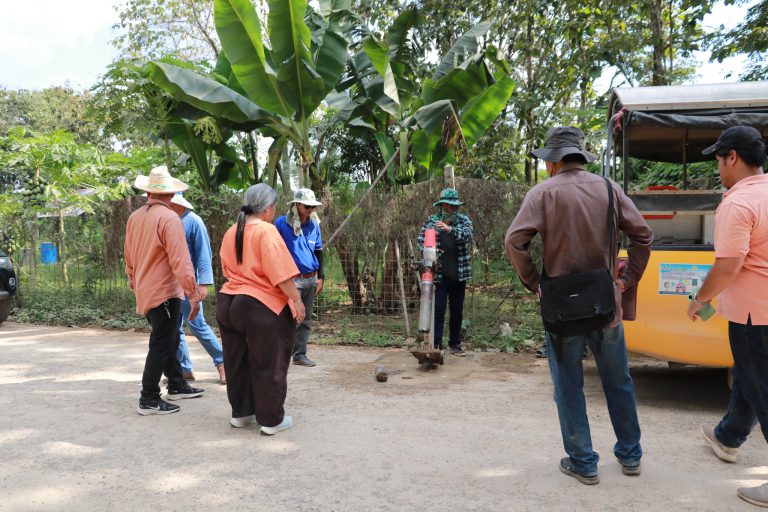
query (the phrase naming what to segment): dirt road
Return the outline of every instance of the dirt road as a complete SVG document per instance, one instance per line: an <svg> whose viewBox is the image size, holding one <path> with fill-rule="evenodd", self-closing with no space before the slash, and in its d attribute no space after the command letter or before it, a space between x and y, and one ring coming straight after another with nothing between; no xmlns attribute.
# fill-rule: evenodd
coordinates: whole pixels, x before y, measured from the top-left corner
<svg viewBox="0 0 768 512"><path fill-rule="evenodd" d="M587 487L557 471L563 452L546 362L528 355L471 353L464 359L449 356L445 366L429 372L420 369L412 357L399 350L311 346L311 356L320 363L316 368L291 367L286 410L295 417L295 428L274 437L261 436L256 428L231 429L225 387L216 383L214 366L194 338L191 345L198 383L207 390L203 398L181 401L182 412L168 416L141 417L136 412L147 334L32 326L12 323L0 325L0 511L217 510L290 511L661 511L724 511L757 510L735 497L735 487L768 481L768 447L757 431L742 448L740 462L729 465L718 461L702 443L698 427L703 421L716 421L726 407L728 395L723 371L690 368L671 371L660 363L637 359L632 366L638 397L644 449L643 474L638 478L623 477L611 451L615 442L594 365L586 366L586 390L595 448L601 455L599 486ZM374 367L382 364L391 370L405 370L382 384L374 380Z"/></svg>

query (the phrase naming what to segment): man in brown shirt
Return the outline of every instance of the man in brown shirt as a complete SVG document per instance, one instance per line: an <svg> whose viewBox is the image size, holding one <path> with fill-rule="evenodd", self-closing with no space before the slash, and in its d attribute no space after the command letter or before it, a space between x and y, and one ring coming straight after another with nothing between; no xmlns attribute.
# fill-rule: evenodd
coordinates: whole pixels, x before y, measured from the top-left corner
<svg viewBox="0 0 768 512"><path fill-rule="evenodd" d="M565 451L569 455L560 461L560 471L588 485L600 483L597 468L599 455L593 451L583 389L582 355L586 344L592 349L601 378L611 420L618 441L613 449L625 475L639 475L642 451L632 378L629 373L621 315L621 292L637 284L648 262L653 238L651 230L635 206L618 185L610 181L614 197L614 224L627 235L629 260L626 270L615 282L616 317L609 325L598 331L578 336L557 336L545 331L545 340ZM534 150L533 155L545 161L549 179L535 186L527 193L519 212L510 226L505 237L506 254L526 287L538 295L541 276L530 255L530 242L537 233L541 235L543 244L543 269L549 278L597 269L609 269L614 276L616 265L615 234L609 235L607 216L609 205L608 190L604 178L584 170L584 165L597 157L584 149L584 134L576 127L558 127L549 131L545 147Z"/></svg>
<svg viewBox="0 0 768 512"><path fill-rule="evenodd" d="M136 311L146 317L152 328L142 381L142 390L137 411L140 415L167 414L179 411L179 406L166 402L160 398L159 380L164 371L168 377L168 400L175 400L200 396L204 390L191 387L183 377L181 367L176 355L180 340L179 336L180 304L186 293L191 303L190 321L196 317L200 308L200 297L182 223L177 214L172 211L169 205L175 193L188 189L185 184L169 175L166 166L153 168L149 176L137 176L134 187L148 192L147 204L133 212L127 223L124 253L129 284L134 293L137 303Z"/></svg>

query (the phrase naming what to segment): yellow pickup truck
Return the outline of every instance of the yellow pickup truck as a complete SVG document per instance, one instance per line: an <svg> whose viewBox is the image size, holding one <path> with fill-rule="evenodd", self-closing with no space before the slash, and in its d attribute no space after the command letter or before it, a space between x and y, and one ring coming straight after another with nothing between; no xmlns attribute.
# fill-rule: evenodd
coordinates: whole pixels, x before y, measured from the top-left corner
<svg viewBox="0 0 768 512"><path fill-rule="evenodd" d="M654 233L654 243L650 261L637 290L636 320L624 322L628 350L673 363L690 364L714 367L731 367L733 363L727 332L727 321L717 314L707 321L691 322L686 315L689 294L699 286L714 262L714 214L724 190L689 190L688 164L708 160L700 151L713 143L726 127L749 124L768 136L768 82L742 82L725 84L616 88L611 93L608 106L608 143L601 160L602 174L623 183L623 188L646 218ZM682 165L682 189L663 185L636 190L632 186L631 158Z"/></svg>

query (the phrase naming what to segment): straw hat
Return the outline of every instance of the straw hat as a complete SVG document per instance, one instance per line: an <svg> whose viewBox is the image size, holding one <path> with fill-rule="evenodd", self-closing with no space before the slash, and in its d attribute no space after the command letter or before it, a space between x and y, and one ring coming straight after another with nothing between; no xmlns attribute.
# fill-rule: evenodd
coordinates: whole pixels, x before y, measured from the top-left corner
<svg viewBox="0 0 768 512"><path fill-rule="evenodd" d="M193 205L187 200L183 196L182 192L177 192L171 200L171 203L177 204L184 207L189 210L194 210Z"/></svg>
<svg viewBox="0 0 768 512"><path fill-rule="evenodd" d="M160 166L152 169L148 176L137 175L134 183L134 187L141 190L152 193L167 194L186 191L188 187L185 183L171 176L166 166Z"/></svg>

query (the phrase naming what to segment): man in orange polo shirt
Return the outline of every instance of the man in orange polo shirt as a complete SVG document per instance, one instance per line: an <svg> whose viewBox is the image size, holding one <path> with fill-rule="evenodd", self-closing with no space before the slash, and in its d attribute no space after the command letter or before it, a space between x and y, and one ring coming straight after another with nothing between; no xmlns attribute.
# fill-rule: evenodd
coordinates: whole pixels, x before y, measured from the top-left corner
<svg viewBox="0 0 768 512"><path fill-rule="evenodd" d="M167 414L180 411L180 407L160 399L159 381L164 371L168 378L167 399L175 400L200 396L205 390L191 387L184 378L176 354L180 341L179 335L180 305L185 293L191 304L190 321L196 317L200 308L200 296L181 220L169 205L175 193L186 190L187 186L179 180L171 177L166 167L162 166L151 170L149 176L138 176L133 187L148 192L147 204L133 212L127 223L124 253L129 284L136 298L136 311L146 317L152 328L142 381L142 390L137 411L140 415Z"/></svg>
<svg viewBox="0 0 768 512"><path fill-rule="evenodd" d="M707 423L701 426L704 437L718 458L726 462L736 462L738 449L759 420L764 437L768 442L768 349L765 342L768 337L768 179L763 170L766 159L765 144L760 132L751 127L737 126L724 130L715 144L704 150L704 154L715 154L721 181L728 190L717 210L714 242L716 260L702 286L689 305L688 315L694 322L700 309L717 296L719 312L729 321L729 338L734 360L732 393L727 412L716 427ZM736 494L746 501L759 506L768 507L768 483L757 487L739 488Z"/></svg>

